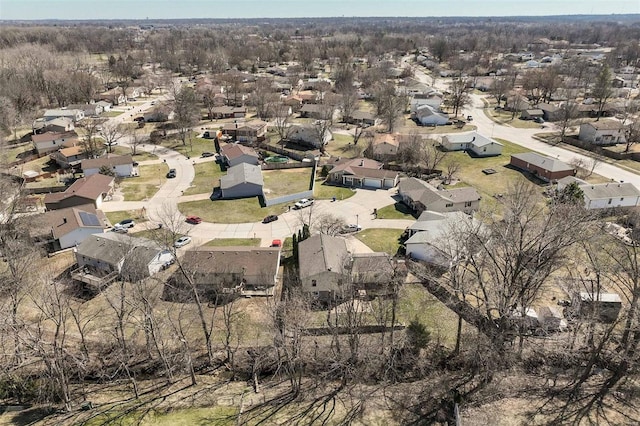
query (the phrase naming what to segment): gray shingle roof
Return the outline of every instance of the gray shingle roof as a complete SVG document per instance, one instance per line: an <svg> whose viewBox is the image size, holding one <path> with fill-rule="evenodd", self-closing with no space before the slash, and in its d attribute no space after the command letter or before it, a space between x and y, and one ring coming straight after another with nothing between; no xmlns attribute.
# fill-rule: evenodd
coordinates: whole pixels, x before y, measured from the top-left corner
<svg viewBox="0 0 640 426"><path fill-rule="evenodd" d="M553 172L569 170L573 170L573 167L559 160L548 157L532 152L525 152L527 153L512 154L512 157L519 159L528 163L549 171Z"/></svg>
<svg viewBox="0 0 640 426"><path fill-rule="evenodd" d="M302 279L329 271L339 273L343 273L345 264L348 260L348 253L346 243L343 238L330 236L325 234L319 234L310 237L299 244L299 272Z"/></svg>
<svg viewBox="0 0 640 426"><path fill-rule="evenodd" d="M220 178L221 189L228 189L243 183L252 183L256 185L263 186L264 183L260 166L247 164L248 163L242 163L232 167L227 170L227 175Z"/></svg>
<svg viewBox="0 0 640 426"><path fill-rule="evenodd" d="M632 184L628 182L623 183L613 183L593 184L579 185L585 196L591 200L600 199L632 197L640 196L640 191Z"/></svg>

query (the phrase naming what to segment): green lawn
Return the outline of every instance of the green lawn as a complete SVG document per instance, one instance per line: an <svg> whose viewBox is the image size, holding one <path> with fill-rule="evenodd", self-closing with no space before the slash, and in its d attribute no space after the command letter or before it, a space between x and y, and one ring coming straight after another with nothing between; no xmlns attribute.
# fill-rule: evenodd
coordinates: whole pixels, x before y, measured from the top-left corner
<svg viewBox="0 0 640 426"><path fill-rule="evenodd" d="M326 146L326 151L334 157L342 156L340 157L355 158L361 156L362 152L366 148L366 144L360 139L358 145L353 145L353 136L344 134L340 134L334 133L333 138Z"/></svg>
<svg viewBox="0 0 640 426"><path fill-rule="evenodd" d="M264 183L264 190L266 198L275 198L291 194L309 190L312 168L311 166L306 168L302 168L275 170L267 170L262 172Z"/></svg>
<svg viewBox="0 0 640 426"><path fill-rule="evenodd" d="M447 346L452 347L455 343L455 338L457 327L457 315L434 297L420 284L405 284L400 289L398 304L398 320L405 325L416 318L429 329L433 342L438 340Z"/></svg>
<svg viewBox="0 0 640 426"><path fill-rule="evenodd" d="M221 238L211 240L204 244L204 246L218 247L239 246L250 246L259 247L261 242L260 238Z"/></svg>
<svg viewBox="0 0 640 426"><path fill-rule="evenodd" d="M286 210L286 205L277 205L269 207L261 208L257 197L232 200L203 200L180 203L178 206L180 211L186 216L193 215L199 216L205 221L215 223L243 223L258 222L268 215L278 215L282 213Z"/></svg>
<svg viewBox="0 0 640 426"><path fill-rule="evenodd" d="M518 128L540 128L541 124L537 123L532 120L523 120L519 119L520 113L516 113L516 117L512 119L512 112L503 110L497 111L492 108L485 108L485 113L489 118L497 123L502 124L507 124L513 127Z"/></svg>
<svg viewBox="0 0 640 426"><path fill-rule="evenodd" d="M140 201L151 198L158 190L166 180L166 175L168 171L167 164L162 163L160 164L155 164L139 166L139 176L125 179L121 182L120 186L123 193L125 201Z"/></svg>
<svg viewBox="0 0 640 426"><path fill-rule="evenodd" d="M172 410L168 413L163 410L148 409L136 411L110 411L93 417L83 424L88 426L114 424L125 426L134 425L182 426L199 425L224 426L235 424L234 418L237 417L237 407L223 406L218 405L213 407L198 408L178 409Z"/></svg>
<svg viewBox="0 0 640 426"><path fill-rule="evenodd" d="M105 214L112 225L114 225L125 219L134 219L138 223L142 223L148 221L147 217L142 214L144 213L139 210L129 210L125 211L106 212Z"/></svg>
<svg viewBox="0 0 640 426"><path fill-rule="evenodd" d="M370 248L375 252L385 252L391 255L395 255L397 252L400 245L399 242L399 238L404 230L400 229L371 228L373 229L366 229L354 235L358 239Z"/></svg>
<svg viewBox="0 0 640 426"><path fill-rule="evenodd" d="M220 165L212 161L211 162L199 163L194 166L195 172L195 178L191 183L191 187L184 192L184 195L189 195L207 193L212 193L214 187L219 186L219 178L227 174L221 170Z"/></svg>
<svg viewBox="0 0 640 426"><path fill-rule="evenodd" d="M314 198L319 199L331 199L335 196L337 200L343 200L352 197L356 192L350 188L341 187L323 184L323 179L317 179L315 183L314 192Z"/></svg>
<svg viewBox="0 0 640 426"><path fill-rule="evenodd" d="M448 153L439 168L446 170L448 162L454 161L460 164L459 171L454 174L454 178L460 180L464 183L473 186L484 197L492 197L496 194L506 192L508 188L509 183L522 178L522 174L520 171L505 167L509 164L511 154L526 152L531 150L501 139L495 139L504 145L502 155L494 157L478 158L473 158L466 153L461 151L452 152ZM489 175L485 175L481 170L489 168L494 169L497 173Z"/></svg>
<svg viewBox="0 0 640 426"><path fill-rule="evenodd" d="M377 218L382 219L416 219L413 213L405 204L400 202L396 202L395 204L384 207L377 210Z"/></svg>
<svg viewBox="0 0 640 426"><path fill-rule="evenodd" d="M179 139L179 135L172 135L170 140L162 141L161 145L174 150L188 157L200 157L203 152L215 152L215 146L212 139L195 138L195 132L194 132L190 142L188 137L186 141L186 145L183 145L181 140Z"/></svg>

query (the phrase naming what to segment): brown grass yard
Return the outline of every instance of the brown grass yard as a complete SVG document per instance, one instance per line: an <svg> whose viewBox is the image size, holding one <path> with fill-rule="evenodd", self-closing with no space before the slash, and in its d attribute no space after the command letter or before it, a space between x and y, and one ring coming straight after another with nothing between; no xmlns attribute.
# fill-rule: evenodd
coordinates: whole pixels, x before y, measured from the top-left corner
<svg viewBox="0 0 640 426"><path fill-rule="evenodd" d="M124 196L125 201L140 201L151 198L158 190L166 180L166 174L168 170L167 164L161 163L157 164L145 165L139 166L139 176L130 178L123 179L120 184L120 188Z"/></svg>
<svg viewBox="0 0 640 426"><path fill-rule="evenodd" d="M264 181L264 192L266 198L274 198L300 192L306 191L310 189L311 174L313 170L312 167L289 169L275 170L266 170L261 173Z"/></svg>
<svg viewBox="0 0 640 426"><path fill-rule="evenodd" d="M112 225L114 225L125 219L135 219L136 223L140 223L148 221L147 217L143 213L142 211L138 210L128 210L124 211L106 212L105 214Z"/></svg>

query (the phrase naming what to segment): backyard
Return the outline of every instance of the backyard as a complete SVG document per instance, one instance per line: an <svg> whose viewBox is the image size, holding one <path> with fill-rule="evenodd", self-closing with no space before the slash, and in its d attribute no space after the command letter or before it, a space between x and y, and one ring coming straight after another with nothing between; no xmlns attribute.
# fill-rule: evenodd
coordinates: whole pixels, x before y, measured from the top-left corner
<svg viewBox="0 0 640 426"><path fill-rule="evenodd" d="M201 157L203 152L216 152L214 142L212 139L207 139L196 137L196 133L192 132L191 138L187 137L186 144L183 145L182 141L180 139L178 134L173 134L167 139L162 141L161 145L174 150L188 157Z"/></svg>
<svg viewBox="0 0 640 426"><path fill-rule="evenodd" d="M262 239L256 238L221 238L219 239L214 239L207 242L202 246L215 247L243 246L259 247Z"/></svg>
<svg viewBox="0 0 640 426"><path fill-rule="evenodd" d="M156 160L159 158L152 153L141 150L139 147L136 151L136 155L133 156L133 160L139 162L152 160ZM128 155L132 153L131 148L123 146L117 146L112 149L113 153L117 155Z"/></svg>
<svg viewBox="0 0 640 426"><path fill-rule="evenodd" d="M168 166L163 163L158 164L144 165L139 166L139 176L125 179L120 184L120 189L124 196L124 201L141 201L151 198L158 190L166 180L166 175L168 171Z"/></svg>
<svg viewBox="0 0 640 426"><path fill-rule="evenodd" d="M112 225L120 222L125 219L134 219L138 223L142 223L148 221L146 216L143 211L137 210L129 210L125 211L121 211L107 212L105 214Z"/></svg>
<svg viewBox="0 0 640 426"><path fill-rule="evenodd" d="M314 197L317 199L331 199L334 197L338 200L343 200L352 197L356 192L350 188L335 186L322 183L324 182L324 178L316 179L314 190Z"/></svg>
<svg viewBox="0 0 640 426"><path fill-rule="evenodd" d="M275 198L287 195L301 192L309 190L310 186L311 174L314 168L310 167L304 168L287 169L275 170L268 170L262 171L262 175L264 182L264 192L266 198Z"/></svg>
<svg viewBox="0 0 640 426"><path fill-rule="evenodd" d="M392 256L396 254L400 246L399 239L404 230L400 229L374 228L370 228L355 234L356 238L362 242L375 252L385 252Z"/></svg>
<svg viewBox="0 0 640 426"><path fill-rule="evenodd" d="M404 219L408 220L415 219L414 212L407 207L403 202L397 202L392 205L386 206L377 210L377 219Z"/></svg>

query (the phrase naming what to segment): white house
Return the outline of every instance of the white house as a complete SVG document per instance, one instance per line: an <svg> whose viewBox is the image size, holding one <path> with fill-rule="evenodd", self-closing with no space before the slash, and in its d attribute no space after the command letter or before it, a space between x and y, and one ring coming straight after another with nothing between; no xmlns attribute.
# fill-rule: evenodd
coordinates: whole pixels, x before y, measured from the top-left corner
<svg viewBox="0 0 640 426"><path fill-rule="evenodd" d="M327 129L324 135L324 138L322 142L319 141L320 133L317 129L311 126L294 125L290 127L289 140L298 142L306 144L318 148L326 144L334 137L330 130Z"/></svg>
<svg viewBox="0 0 640 426"><path fill-rule="evenodd" d="M49 109L51 110L46 110L43 116L46 121L52 120L58 118L64 117L69 118L75 123L85 118L85 114L84 111L77 109Z"/></svg>
<svg viewBox="0 0 640 426"><path fill-rule="evenodd" d="M109 102L102 100L97 102L96 101L96 105L102 107L103 112L107 112L111 110L112 104Z"/></svg>
<svg viewBox="0 0 640 426"><path fill-rule="evenodd" d="M100 169L105 166L113 170L116 177L130 177L134 175L134 169L132 155L117 155L107 154L106 156L93 159L86 159L81 162L81 167L86 177L99 173Z"/></svg>
<svg viewBox="0 0 640 426"><path fill-rule="evenodd" d="M417 108L424 105L428 105L435 110L439 110L443 101L443 97L439 93L435 92L424 94L415 94L410 100L410 108L411 112L416 112Z"/></svg>
<svg viewBox="0 0 640 426"><path fill-rule="evenodd" d="M443 136L442 141L442 148L448 151L470 151L476 156L480 157L497 156L502 154L503 145L496 141L490 138L488 138L474 131L469 133L451 134Z"/></svg>
<svg viewBox="0 0 640 426"><path fill-rule="evenodd" d="M38 241L48 244L49 251L57 251L78 245L91 235L96 234L103 233L104 229L108 227L108 222L102 211L98 210L91 204L81 206L48 211L38 217L38 221L33 220L34 226L29 229L30 235Z"/></svg>
<svg viewBox="0 0 640 426"><path fill-rule="evenodd" d="M584 198L585 208L590 209L596 209L620 207L635 207L640 205L640 190L628 182L615 183L617 182L595 184L591 184L580 179L569 176L559 180L557 187L559 191L563 190L566 186L574 182L578 184L583 193Z"/></svg>
<svg viewBox="0 0 640 426"><path fill-rule="evenodd" d="M75 131L61 133L49 132L32 135L32 142L35 149L38 154L41 154L53 152L65 147L71 146L78 142L78 137Z"/></svg>
<svg viewBox="0 0 640 426"><path fill-rule="evenodd" d="M579 140L598 145L614 145L620 143L626 143L625 131L625 127L621 122L612 120L603 120L595 122L580 124Z"/></svg>
<svg viewBox="0 0 640 426"><path fill-rule="evenodd" d="M437 111L432 107L428 105L422 105L417 107L414 114L415 119L419 122L420 125L426 126L445 125L449 122L449 118L447 114Z"/></svg>

